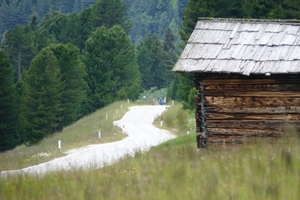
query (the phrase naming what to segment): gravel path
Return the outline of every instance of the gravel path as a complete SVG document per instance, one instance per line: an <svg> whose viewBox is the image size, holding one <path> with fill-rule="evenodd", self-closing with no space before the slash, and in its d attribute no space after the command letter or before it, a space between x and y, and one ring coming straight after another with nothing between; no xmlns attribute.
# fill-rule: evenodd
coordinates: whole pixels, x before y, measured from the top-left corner
<svg viewBox="0 0 300 200"><path fill-rule="evenodd" d="M76 169L84 169L99 168L116 162L120 159L128 155L134 156L135 151L139 151L144 152L149 150L153 146L157 145L175 137L175 136L166 131L158 129L152 125L154 119L160 115L167 108L164 106L134 106L125 114L121 120L114 122L114 124L122 128L124 127L125 133L130 136L120 141L96 145L92 145L86 148L79 149L64 157L58 158L48 162L33 166L17 170L5 171L0 172L2 177L11 174L18 174L22 173L33 174L42 174L53 171Z"/></svg>

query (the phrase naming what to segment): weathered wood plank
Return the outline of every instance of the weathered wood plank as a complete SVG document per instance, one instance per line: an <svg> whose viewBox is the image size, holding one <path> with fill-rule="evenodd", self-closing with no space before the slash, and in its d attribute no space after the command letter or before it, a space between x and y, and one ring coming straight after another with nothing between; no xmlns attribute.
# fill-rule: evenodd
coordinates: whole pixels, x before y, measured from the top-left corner
<svg viewBox="0 0 300 200"><path fill-rule="evenodd" d="M231 74L208 74L203 73L195 75L195 84L199 92L198 96L195 98L196 108L196 132L205 131L208 135L208 142L227 143L241 143L246 137L248 141L253 139L262 137L269 138L277 138L292 130L296 132L300 132L300 75L272 75L269 77L262 75L256 75L246 76Z"/></svg>
<svg viewBox="0 0 300 200"><path fill-rule="evenodd" d="M277 137L284 134L284 131L272 130L251 129L245 129L247 128L242 129L224 128L208 128L206 129L209 135L214 136L234 136L253 137Z"/></svg>
<svg viewBox="0 0 300 200"><path fill-rule="evenodd" d="M222 107L239 106L258 107L258 108L265 107L289 106L299 106L300 104L300 98L287 98L281 97L283 98L273 97L267 97L269 98L261 97L235 97L215 96L207 96L206 95L205 100L207 106L217 106Z"/></svg>
<svg viewBox="0 0 300 200"><path fill-rule="evenodd" d="M248 143L257 142L257 141L263 139L260 137L251 137L233 136L212 136L208 138L208 144L218 144L216 145L223 144L240 144L246 142ZM268 137L268 141L276 139L278 137Z"/></svg>
<svg viewBox="0 0 300 200"><path fill-rule="evenodd" d="M230 91L232 92L224 91L209 91L205 92L205 95L208 96L214 96L233 97L268 97L285 98L294 97L299 98L300 96L300 92L294 91L275 92L265 91L261 91L251 92L246 90L242 91L241 90L239 91Z"/></svg>
<svg viewBox="0 0 300 200"><path fill-rule="evenodd" d="M219 120L211 119L206 121L206 126L210 128L236 128L244 129L242 128L252 129L256 129L281 130L288 129L292 128L296 130L300 130L300 121L291 121L271 120L262 120L264 121L258 120L238 120L240 121L234 120Z"/></svg>
<svg viewBox="0 0 300 200"><path fill-rule="evenodd" d="M202 83L205 85L228 85L232 84L237 85L259 85L276 84L292 84L296 83L297 84L299 83L299 79L295 78L283 79L248 79L244 78L246 79L216 79L202 80Z"/></svg>
<svg viewBox="0 0 300 200"><path fill-rule="evenodd" d="M206 107L206 112L209 113L230 113L228 112L235 113L265 113L263 114L271 113L269 114L276 113L280 113L284 114L291 113L300 113L300 105L298 106L288 106L268 107L257 107L237 106L225 106L227 107L212 106Z"/></svg>
<svg viewBox="0 0 300 200"><path fill-rule="evenodd" d="M208 137L208 143L213 143L217 144L216 143L220 144L229 143L243 143L243 137L241 136L210 136L212 137Z"/></svg>
<svg viewBox="0 0 300 200"><path fill-rule="evenodd" d="M218 119L237 120L292 120L292 121L296 120L300 120L300 113L284 114L258 114L250 113L252 114L238 113L206 113L205 116L207 120L212 119Z"/></svg>
<svg viewBox="0 0 300 200"><path fill-rule="evenodd" d="M207 91L218 91L229 92L244 91L246 90L248 92L267 91L300 91L300 80L299 83L295 84L277 84L257 85L253 85L249 84L245 85L237 84L233 84L225 85L227 84L217 85L204 85L204 90Z"/></svg>

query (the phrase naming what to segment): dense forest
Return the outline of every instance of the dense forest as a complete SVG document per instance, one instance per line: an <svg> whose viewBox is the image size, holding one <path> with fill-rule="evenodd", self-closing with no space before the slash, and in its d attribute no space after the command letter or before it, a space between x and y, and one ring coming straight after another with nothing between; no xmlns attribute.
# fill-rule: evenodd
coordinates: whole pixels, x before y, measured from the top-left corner
<svg viewBox="0 0 300 200"><path fill-rule="evenodd" d="M171 70L174 65L181 50L194 28L198 17L255 18L261 18L300 19L300 2L291 0L184 0L155 0L151 1L143 0L100 0L96 1L88 0L46 0L42 1L30 0L16 0L10 1L0 0L0 30L3 35L1 40L0 61L0 151L11 149L20 144L33 145L49 135L62 131L63 127L73 123L81 117L107 105L115 100L137 99L141 91L153 88L168 88L168 99L183 101L184 108L194 109L193 100L194 92L192 75L173 74Z"/></svg>
<svg viewBox="0 0 300 200"><path fill-rule="evenodd" d="M132 24L132 28L129 34L133 43L138 44L149 33L156 33L162 38L167 28L170 27L176 32L176 40L180 39L177 33L180 27L182 16L183 15L182 10L187 4L189 0L174 0L170 1L166 0L123 0L123 2L126 6L127 16ZM97 0L19 0L0 0L0 44L2 39L3 35L6 30L12 29L17 25L27 25L30 21L32 16L34 15L39 19L41 19L49 17L49 12L53 9L57 12L64 14L79 13L86 8L88 8L97 2Z"/></svg>

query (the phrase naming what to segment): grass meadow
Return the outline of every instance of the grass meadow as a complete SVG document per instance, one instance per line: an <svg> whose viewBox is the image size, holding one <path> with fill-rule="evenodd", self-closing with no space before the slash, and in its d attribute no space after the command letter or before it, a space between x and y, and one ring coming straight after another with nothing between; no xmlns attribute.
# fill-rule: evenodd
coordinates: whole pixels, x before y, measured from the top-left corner
<svg viewBox="0 0 300 200"><path fill-rule="evenodd" d="M58 157L65 156L67 151L84 146L109 142L120 140L126 136L119 127L113 126L113 121L120 120L128 110L129 107L136 104L120 101L112 104L89 115L84 117L68 127L64 128L62 132L50 135L45 139L41 141L38 145L34 145L29 147L22 145L10 151L4 153L0 153L0 171L23 168L29 166L39 164L53 159ZM58 150L58 140L61 140L61 151ZM101 131L101 138L99 141L98 132Z"/></svg>
<svg viewBox="0 0 300 200"><path fill-rule="evenodd" d="M114 164L103 168L85 171L80 170L52 172L42 176L35 176L21 175L8 177L0 180L0 199L6 200L21 199L76 199L80 200L93 199L115 199L119 200L136 199L180 200L185 199L272 199L300 199L300 152L299 139L291 133L287 137L276 140L259 140L255 143L230 146L210 146L205 149L196 150L196 134L193 130L192 114L181 110L179 106L175 106L163 114L163 127L175 132L180 136L153 148L147 153L136 153L133 157L129 156ZM191 124L190 134L186 134L187 127L183 127L181 123ZM159 122L155 121L156 126L160 126Z"/></svg>

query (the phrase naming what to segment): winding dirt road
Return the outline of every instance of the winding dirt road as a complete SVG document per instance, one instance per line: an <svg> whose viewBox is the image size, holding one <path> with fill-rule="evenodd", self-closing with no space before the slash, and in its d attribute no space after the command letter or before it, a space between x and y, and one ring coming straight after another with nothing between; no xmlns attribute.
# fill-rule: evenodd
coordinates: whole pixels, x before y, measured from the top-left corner
<svg viewBox="0 0 300 200"><path fill-rule="evenodd" d="M84 169L99 168L116 162L122 158L128 155L134 156L135 151L139 151L144 152L149 150L150 148L166 141L174 138L175 136L166 131L158 129L152 125L154 119L160 115L167 108L164 106L134 106L125 114L121 120L114 122L114 124L122 128L124 127L125 133L130 136L120 141L96 145L91 146L74 152L64 157L58 158L48 162L33 166L17 170L5 171L1 171L1 176L5 176L13 174L44 174L48 172L54 171L76 169Z"/></svg>

